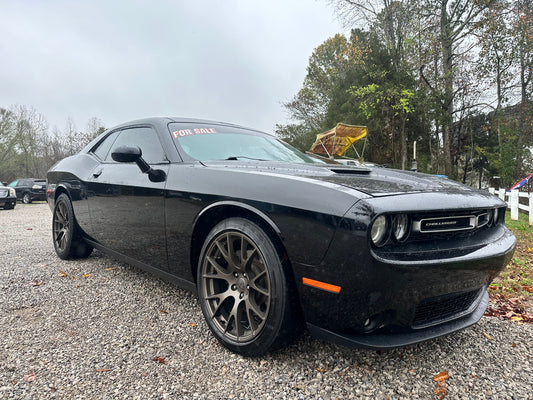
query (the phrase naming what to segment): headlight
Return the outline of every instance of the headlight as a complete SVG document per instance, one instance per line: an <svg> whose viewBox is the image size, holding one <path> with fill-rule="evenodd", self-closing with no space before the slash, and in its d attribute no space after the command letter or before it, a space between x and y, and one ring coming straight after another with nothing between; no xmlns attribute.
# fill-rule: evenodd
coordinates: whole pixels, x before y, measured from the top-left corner
<svg viewBox="0 0 533 400"><path fill-rule="evenodd" d="M32 188L33 190L37 190L42 188L42 186L38 185L36 185L36 184L32 186Z"/></svg>
<svg viewBox="0 0 533 400"><path fill-rule="evenodd" d="M383 246L388 239L389 233L389 226L388 217L381 215L375 219L372 225L371 232L371 238L374 245L379 246Z"/></svg>
<svg viewBox="0 0 533 400"><path fill-rule="evenodd" d="M394 216L392 230L394 238L399 242L405 241L407 239L409 232L409 217L405 214L399 214Z"/></svg>
<svg viewBox="0 0 533 400"><path fill-rule="evenodd" d="M14 188L9 188L9 192L10 196L16 196L16 192Z"/></svg>

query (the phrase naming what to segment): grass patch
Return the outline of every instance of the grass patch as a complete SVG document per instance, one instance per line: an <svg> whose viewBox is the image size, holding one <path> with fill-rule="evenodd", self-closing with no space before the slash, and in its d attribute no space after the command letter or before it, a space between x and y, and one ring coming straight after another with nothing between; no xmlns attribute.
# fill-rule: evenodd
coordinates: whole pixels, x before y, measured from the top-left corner
<svg viewBox="0 0 533 400"><path fill-rule="evenodd" d="M502 296L506 298L516 299L529 312L533 312L533 227L529 226L527 215L519 213L519 220L515 221L511 220L509 211L507 212L505 221L507 226L512 230L517 239L517 246L513 258L509 264L500 274L489 287L489 293L492 299L501 299Z"/></svg>

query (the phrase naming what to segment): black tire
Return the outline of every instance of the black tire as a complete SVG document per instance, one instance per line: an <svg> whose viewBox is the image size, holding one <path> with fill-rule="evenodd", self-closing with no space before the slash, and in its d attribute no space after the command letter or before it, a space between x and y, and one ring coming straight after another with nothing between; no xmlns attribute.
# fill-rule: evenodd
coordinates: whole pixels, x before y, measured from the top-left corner
<svg viewBox="0 0 533 400"><path fill-rule="evenodd" d="M210 329L219 342L229 349L244 356L259 356L283 346L301 332L298 326L299 319L292 318L291 290L293 290L287 270L283 268L282 259L271 239L260 227L248 220L240 218L231 218L221 222L213 228L205 240L200 257L197 274L198 296L202 311ZM246 254L243 258L243 248Z"/></svg>
<svg viewBox="0 0 533 400"><path fill-rule="evenodd" d="M92 253L93 247L88 244L82 237L80 233L80 229L76 223L72 206L70 199L65 193L59 195L56 200L53 212L52 232L55 251L59 258L63 259L80 258L86 258Z"/></svg>
<svg viewBox="0 0 533 400"><path fill-rule="evenodd" d="M29 193L24 193L22 197L22 202L25 204L30 204L32 201L31 197Z"/></svg>
<svg viewBox="0 0 533 400"><path fill-rule="evenodd" d="M15 208L15 204L16 204L14 201L13 203L5 204L4 208L7 210L10 210Z"/></svg>

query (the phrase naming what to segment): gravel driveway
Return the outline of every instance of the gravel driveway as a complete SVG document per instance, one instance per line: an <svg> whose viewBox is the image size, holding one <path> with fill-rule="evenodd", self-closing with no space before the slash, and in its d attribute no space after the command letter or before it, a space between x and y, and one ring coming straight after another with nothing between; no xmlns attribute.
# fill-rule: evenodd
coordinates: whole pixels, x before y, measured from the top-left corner
<svg viewBox="0 0 533 400"><path fill-rule="evenodd" d="M476 326L452 335L408 348L382 352L344 348L321 342L306 335L287 349L261 358L249 359L234 355L220 346L208 330L194 295L95 251L89 259L80 261L63 261L55 256L51 239L51 213L46 204L17 205L16 210L0 210L0 319L0 399L230 399L339 399L362 398L385 399L437 399L433 377L443 371L448 372L446 399L533 399L533 326L485 317Z"/></svg>

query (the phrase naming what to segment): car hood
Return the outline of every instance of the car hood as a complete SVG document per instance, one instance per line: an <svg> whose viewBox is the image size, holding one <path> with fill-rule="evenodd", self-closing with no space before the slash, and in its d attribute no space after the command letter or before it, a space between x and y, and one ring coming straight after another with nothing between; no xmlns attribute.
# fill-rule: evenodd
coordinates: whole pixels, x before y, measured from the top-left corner
<svg viewBox="0 0 533 400"><path fill-rule="evenodd" d="M248 161L235 160L231 161L202 161L203 166L214 168L222 168L237 171L297 176L337 184L351 188L372 196L384 196L400 194L439 191L443 192L472 191L478 191L469 187L448 179L432 175L377 167L353 167L341 165L331 165L297 164L263 161Z"/></svg>

